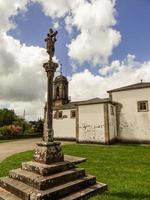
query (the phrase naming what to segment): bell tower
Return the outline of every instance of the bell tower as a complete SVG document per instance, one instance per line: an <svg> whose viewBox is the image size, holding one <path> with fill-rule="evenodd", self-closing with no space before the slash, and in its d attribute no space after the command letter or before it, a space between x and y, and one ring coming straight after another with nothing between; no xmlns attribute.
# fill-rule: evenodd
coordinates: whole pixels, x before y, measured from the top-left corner
<svg viewBox="0 0 150 200"><path fill-rule="evenodd" d="M54 95L53 101L54 99L54 106L60 106L69 102L68 95L68 81L66 77L61 74L60 75L56 77L53 83L54 90L54 94L53 97Z"/></svg>

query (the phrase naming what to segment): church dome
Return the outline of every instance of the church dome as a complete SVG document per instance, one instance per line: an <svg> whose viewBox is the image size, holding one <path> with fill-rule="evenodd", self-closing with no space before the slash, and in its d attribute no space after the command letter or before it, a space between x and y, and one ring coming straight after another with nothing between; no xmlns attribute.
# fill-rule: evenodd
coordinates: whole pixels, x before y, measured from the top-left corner
<svg viewBox="0 0 150 200"><path fill-rule="evenodd" d="M62 75L57 76L54 81L55 82L59 82L63 81L68 82L67 78L61 74Z"/></svg>

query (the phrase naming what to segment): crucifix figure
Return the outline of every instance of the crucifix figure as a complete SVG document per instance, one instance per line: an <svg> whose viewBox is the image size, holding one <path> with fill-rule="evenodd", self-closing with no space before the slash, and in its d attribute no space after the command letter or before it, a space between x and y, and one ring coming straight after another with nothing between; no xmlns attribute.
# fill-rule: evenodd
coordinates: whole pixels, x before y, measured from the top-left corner
<svg viewBox="0 0 150 200"><path fill-rule="evenodd" d="M49 31L48 35L47 33L47 38L45 39L47 52L49 55L51 61L53 57L55 52L55 48L56 36L58 32L56 31L52 31L54 30L50 28Z"/></svg>

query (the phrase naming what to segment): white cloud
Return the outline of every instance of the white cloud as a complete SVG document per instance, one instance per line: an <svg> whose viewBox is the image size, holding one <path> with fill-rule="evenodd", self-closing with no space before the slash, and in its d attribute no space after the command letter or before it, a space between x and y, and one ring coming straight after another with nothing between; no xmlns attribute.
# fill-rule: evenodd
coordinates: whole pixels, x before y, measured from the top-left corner
<svg viewBox="0 0 150 200"><path fill-rule="evenodd" d="M108 58L112 53L112 49L116 46L117 46L120 40L120 35L114 30L110 29L105 32L101 31L102 30L93 31L95 30L91 31L83 30L80 35L78 35L76 39L71 41L73 42L69 45L68 44L69 52L69 56L73 59L79 61L81 64L85 62L86 61L90 62L94 65L99 64L104 64L108 62Z"/></svg>
<svg viewBox="0 0 150 200"><path fill-rule="evenodd" d="M87 61L90 62L95 65L100 63L103 64L108 62L108 57L112 54L112 50L120 43L121 37L120 33L117 31L113 29L113 27L116 23L115 17L116 11L114 7L115 5L115 1L109 0L93 0L90 2L86 1L77 8L73 10L72 15L72 21L70 19L70 24L72 23L72 26L75 26L80 32L78 36L70 42L72 43L68 45L69 51L68 55L73 59L78 61L81 63L83 63Z"/></svg>
<svg viewBox="0 0 150 200"><path fill-rule="evenodd" d="M17 114L22 117L24 113L24 109L25 111L25 118L30 121L31 120L36 119L43 118L44 110L44 105L43 101L39 100L35 100L37 101L29 102L22 102L18 101L20 102L15 101L17 102L12 102L9 107L9 109L14 109Z"/></svg>
<svg viewBox="0 0 150 200"><path fill-rule="evenodd" d="M7 107L13 108L19 114L24 111L21 110L26 109L28 113L28 119L34 118L38 116L41 112L42 106L42 102L44 106L45 99L46 79L46 75L44 72L44 68L42 67L43 63L47 60L47 57L45 49L40 48L37 46L26 46L25 44L21 44L18 40L16 40L12 37L4 33L0 33L0 44L1 42L0 51L0 74L1 72L0 81L0 93L1 105L6 105L5 101L9 103ZM29 115L29 111L33 113Z"/></svg>
<svg viewBox="0 0 150 200"><path fill-rule="evenodd" d="M41 4L43 8L43 12L45 13L45 15L55 18L56 17L60 18L58 17L62 17L68 12L69 6L69 1L67 0L60 0L62 1L58 0L32 0L33 2L37 2Z"/></svg>
<svg viewBox="0 0 150 200"><path fill-rule="evenodd" d="M42 67L43 62L47 59L47 56L45 50L41 48L32 46L29 47L24 44L22 46L19 41L5 34L1 34L0 41L2 45L0 49L1 52L3 52L0 64L1 79L0 80L0 98L2 99L6 99L12 101L18 100L21 101L31 101L37 99L41 99L42 96L44 96L44 70Z"/></svg>
<svg viewBox="0 0 150 200"><path fill-rule="evenodd" d="M15 27L15 23L14 22L10 20L10 17L14 16L18 14L20 10L23 11L27 10L26 9L26 6L29 1L30 0L10 0L12 1L8 0L0 0L0 22L1 28L0 26L1 31L8 31L10 29Z"/></svg>
<svg viewBox="0 0 150 200"><path fill-rule="evenodd" d="M78 0L74 1L68 0L54 0L56 1L50 0L32 0L35 2L39 2L43 6L43 10L45 14L53 18L59 19L60 18L64 18L66 25L66 29L70 34L75 26L79 32L75 39L74 37L68 46L68 54L70 58L80 63L89 62L94 65L99 64L103 64L108 62L108 59L112 53L113 49L120 43L121 37L120 33L112 27L117 23L115 18L116 14L115 5L116 0L90 0L92 1L84 0Z"/></svg>
<svg viewBox="0 0 150 200"><path fill-rule="evenodd" d="M112 62L109 66L103 67L103 68L98 71L100 71L100 75L96 75L92 74L89 70L85 70L84 72L74 74L71 78L69 88L70 94L72 98L72 100L82 100L97 97L108 97L107 93L106 92L111 89L113 89L135 83L140 82L141 78L143 81L148 81L149 83L150 77L150 61L141 63L137 61L136 60L134 55L128 55L126 59L122 61L123 62L117 60Z"/></svg>
<svg viewBox="0 0 150 200"><path fill-rule="evenodd" d="M15 25L10 21L10 17L15 15L19 12L19 8L22 11L26 10L26 6L29 0L22 0L4 1L0 0L0 22L1 26L0 37L0 97L0 107L6 106L15 110L21 116L25 108L28 119L33 119L43 115L43 108L45 99L46 79L46 75L41 65L47 60L46 50L37 46L28 46L25 44L21 44L19 40L16 40L12 37L8 36L6 32ZM58 28L59 18L64 17L67 29L70 33L74 27L79 31L78 35L71 42L68 46L69 54L70 58L82 63L86 61L90 62L95 65L98 64L107 63L109 57L112 53L113 49L118 45L121 39L121 34L112 27L116 24L115 14L116 16L115 1L111 0L93 0L89 1L85 0L78 0L74 1L68 0L32 0L32 1L41 3L45 14L54 18L54 24L55 28ZM110 65L108 64L101 68L98 75L94 75L87 69L80 73L75 73L71 78L69 85L69 90L73 100L77 100L97 97L103 97L107 96L106 90L137 82L141 79L144 81L148 81L150 77L150 62L141 63L136 61L135 56L129 54L126 59L122 61L117 60L112 62ZM73 63L74 69L77 66Z"/></svg>

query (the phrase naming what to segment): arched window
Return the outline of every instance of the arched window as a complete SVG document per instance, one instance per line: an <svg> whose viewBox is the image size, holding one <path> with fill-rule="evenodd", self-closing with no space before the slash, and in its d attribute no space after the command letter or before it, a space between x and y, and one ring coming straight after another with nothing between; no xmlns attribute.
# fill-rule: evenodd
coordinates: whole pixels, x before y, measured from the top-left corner
<svg viewBox="0 0 150 200"><path fill-rule="evenodd" d="M60 97L59 94L59 87L57 87L56 90L56 97L59 98Z"/></svg>
<svg viewBox="0 0 150 200"><path fill-rule="evenodd" d="M66 85L65 87L64 85L64 98L68 98L67 89Z"/></svg>

